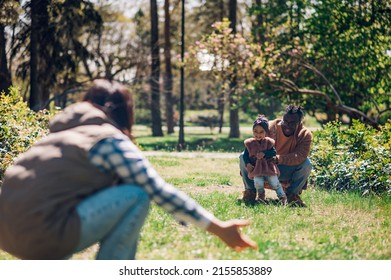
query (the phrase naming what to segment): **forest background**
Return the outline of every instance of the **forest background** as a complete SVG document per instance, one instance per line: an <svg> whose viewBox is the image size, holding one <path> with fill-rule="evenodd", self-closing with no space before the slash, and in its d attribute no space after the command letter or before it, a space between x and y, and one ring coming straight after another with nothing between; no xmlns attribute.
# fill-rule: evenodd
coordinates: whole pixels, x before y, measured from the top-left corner
<svg viewBox="0 0 391 280"><path fill-rule="evenodd" d="M1 0L0 33L0 90L7 93L9 86L14 85L20 89L23 98L34 111L44 108L63 107L75 100L85 84L96 78L114 79L129 85L136 96L137 123L150 125L154 136L163 136L163 125L168 134L172 133L182 114L181 110L209 110L192 117L191 121L219 126L220 132L224 124L230 127L229 138L240 138L240 122L252 119L261 111L271 119L279 115L287 103L296 103L304 106L308 114L321 124L336 120L351 124L354 118L375 127L390 119L391 49L391 4L387 0L373 1L336 0L314 1L222 0L196 1L163 0L113 1L40 0L22 1Z"/></svg>

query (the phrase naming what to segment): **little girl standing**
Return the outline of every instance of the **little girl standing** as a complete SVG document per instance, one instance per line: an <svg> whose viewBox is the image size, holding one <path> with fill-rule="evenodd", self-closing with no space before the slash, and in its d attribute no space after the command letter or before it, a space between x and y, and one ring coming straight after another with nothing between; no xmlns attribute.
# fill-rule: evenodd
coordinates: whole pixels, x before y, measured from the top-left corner
<svg viewBox="0 0 391 280"><path fill-rule="evenodd" d="M283 205L287 205L287 197L278 179L280 173L276 164L266 159L264 151L274 148L275 141L271 138L266 136L268 129L268 119L263 115L259 115L257 119L254 121L253 128L253 137L245 140L244 144L246 148L245 154L247 151L251 162L246 164L247 172L250 179L254 178L254 184L257 191L257 197L256 201L262 203L266 203L265 198L265 194L264 183L266 179L276 192L280 201Z"/></svg>

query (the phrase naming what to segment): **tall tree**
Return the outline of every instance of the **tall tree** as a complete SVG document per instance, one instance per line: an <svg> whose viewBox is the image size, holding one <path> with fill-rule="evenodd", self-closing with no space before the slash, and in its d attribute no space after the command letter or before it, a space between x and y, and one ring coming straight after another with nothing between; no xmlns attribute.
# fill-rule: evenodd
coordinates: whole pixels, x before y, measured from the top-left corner
<svg viewBox="0 0 391 280"><path fill-rule="evenodd" d="M0 25L0 92L5 91L3 92L7 92L8 88L10 87L12 83L11 79L11 75L8 69L7 59L6 54L6 42L5 29L5 25L1 24Z"/></svg>
<svg viewBox="0 0 391 280"><path fill-rule="evenodd" d="M185 39L185 0L182 0L181 5L181 56L180 77L180 109L179 130L179 135L178 139L177 150L182 150L185 146L184 122L184 67L184 61Z"/></svg>
<svg viewBox="0 0 391 280"><path fill-rule="evenodd" d="M89 53L81 42L82 37L96 31L101 23L100 17L95 11L92 3L82 0L48 1L50 0L34 0L24 2L25 16L20 18L19 24L17 28L17 43L13 46L12 55L21 61L16 70L17 77L26 80L30 80L30 89L29 104L32 109L36 110L47 106L51 94L60 91L76 82L81 58L89 55Z"/></svg>
<svg viewBox="0 0 391 280"><path fill-rule="evenodd" d="M249 11L251 16L254 16L254 21L252 22L251 31L254 41L258 43L262 50L268 52L272 45L274 49L281 50L292 49L296 40L296 36L302 36L299 29L303 27L303 22L297 20L302 20L302 16L308 9L307 5L304 9L302 2L307 0L288 1L284 0L255 0ZM245 97L247 99L256 99L257 101L252 104L253 108L246 106L246 110L249 110L249 113L257 113L261 112L271 117L282 108L281 104L287 101L287 97L270 87L268 83L259 83L256 87L256 93L250 95ZM258 80L262 80L262 77L258 77Z"/></svg>
<svg viewBox="0 0 391 280"><path fill-rule="evenodd" d="M42 60L43 56L40 56L39 50L41 49L40 47L44 40L43 36L48 33L49 22L48 17L48 13L47 9L48 3L46 0L31 0L30 6L31 12L31 18L30 41L30 86L29 107L36 110L40 109L40 103L50 96L41 92L42 88L39 85L39 64Z"/></svg>
<svg viewBox="0 0 391 280"><path fill-rule="evenodd" d="M237 90L237 70L236 65L231 65L234 69L230 78L229 93L229 102L230 110L229 108L230 116L230 127L229 138L240 138L239 119L239 106ZM232 34L235 36L236 32L237 16L237 0L229 0L229 16L230 26L232 30ZM230 63L235 64L239 62L235 60L231 60Z"/></svg>
<svg viewBox="0 0 391 280"><path fill-rule="evenodd" d="M19 1L3 0L0 3L0 92L4 91L6 94L8 89L12 84L12 80L10 71L8 66L7 51L7 37L5 29L8 25L12 25L16 23L18 17L19 11L20 6Z"/></svg>
<svg viewBox="0 0 391 280"><path fill-rule="evenodd" d="M171 39L170 28L170 0L165 0L164 5L165 16L164 33L164 47L165 67L164 82L164 86L166 106L166 115L167 133L170 134L174 133L174 115L173 92L172 94L173 86L173 79L171 57L171 44L170 37Z"/></svg>
<svg viewBox="0 0 391 280"><path fill-rule="evenodd" d="M152 58L151 67L150 85L151 89L151 105L152 131L152 136L163 136L161 116L160 105L160 84L159 86L160 71L159 43L158 14L158 8L156 0L151 0L150 3L151 27L151 46L150 44L151 52L151 60Z"/></svg>

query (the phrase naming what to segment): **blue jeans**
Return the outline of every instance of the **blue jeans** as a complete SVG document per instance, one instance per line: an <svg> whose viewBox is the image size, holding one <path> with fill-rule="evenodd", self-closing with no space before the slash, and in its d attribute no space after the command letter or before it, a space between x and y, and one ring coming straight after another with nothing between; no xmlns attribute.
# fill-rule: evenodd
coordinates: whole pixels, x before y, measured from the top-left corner
<svg viewBox="0 0 391 280"><path fill-rule="evenodd" d="M311 172L312 166L310 160L307 158L304 162L297 166L279 165L278 166L280 172L279 181L287 181L290 183L286 191L286 195L298 195L302 189L306 182ZM254 181L248 177L248 173L243 159L243 153L241 153L239 157L239 162L240 170L245 189L255 191Z"/></svg>
<svg viewBox="0 0 391 280"><path fill-rule="evenodd" d="M82 201L77 207L77 212L80 218L81 228L79 243L73 253L78 252L87 248L94 244L100 242L100 247L95 259L116 260L127 260L134 259L136 253L139 234L148 213L150 201L149 196L142 188L135 185L119 185L121 186L110 187L98 192Z"/></svg>
<svg viewBox="0 0 391 280"><path fill-rule="evenodd" d="M264 188L264 184L265 180L267 180L270 186L276 191L278 199L285 196L285 193L279 180L277 176L261 176L259 177L255 177L254 180L254 184L255 188L259 193L263 193L265 191Z"/></svg>

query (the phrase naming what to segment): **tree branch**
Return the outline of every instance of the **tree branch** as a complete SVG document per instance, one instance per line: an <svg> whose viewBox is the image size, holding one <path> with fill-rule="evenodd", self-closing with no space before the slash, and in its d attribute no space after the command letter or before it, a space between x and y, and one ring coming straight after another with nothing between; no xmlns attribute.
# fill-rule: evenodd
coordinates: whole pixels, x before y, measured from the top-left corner
<svg viewBox="0 0 391 280"><path fill-rule="evenodd" d="M343 104L334 104L332 100L328 95L323 92L318 90L304 89L300 89L293 81L286 79L279 80L284 86L279 88L291 93L306 94L317 96L324 98L329 106L336 112L347 113L351 118L360 119L364 122L376 128L379 126L376 120L373 119L361 111L355 108L350 107Z"/></svg>
<svg viewBox="0 0 391 280"><path fill-rule="evenodd" d="M311 70L322 78L327 84L329 86L336 97L339 103L340 104L342 105L343 103L339 94L332 84L329 81L323 74L322 72L321 72L315 67L314 66L307 63L301 63L301 65L310 70Z"/></svg>

